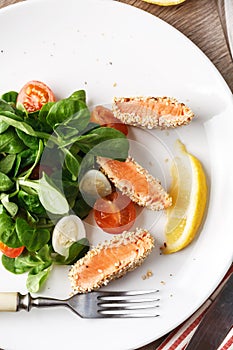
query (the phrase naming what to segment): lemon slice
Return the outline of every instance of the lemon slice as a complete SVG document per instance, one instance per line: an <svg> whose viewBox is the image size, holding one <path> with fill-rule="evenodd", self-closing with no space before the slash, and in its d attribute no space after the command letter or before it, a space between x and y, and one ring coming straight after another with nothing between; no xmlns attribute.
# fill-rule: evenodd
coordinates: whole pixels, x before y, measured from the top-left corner
<svg viewBox="0 0 233 350"><path fill-rule="evenodd" d="M162 6L166 6L175 5L179 4L185 1L186 0L144 0L142 1L146 2Z"/></svg>
<svg viewBox="0 0 233 350"><path fill-rule="evenodd" d="M177 157L172 167L172 184L170 194L173 200L173 205L167 211L167 221L165 229L165 238L166 240L162 248L163 254L169 254L179 251L191 243L196 235L201 224L205 211L207 199L207 188L206 177L202 166L199 160L187 151L184 145L179 140L178 143L181 157Z"/></svg>

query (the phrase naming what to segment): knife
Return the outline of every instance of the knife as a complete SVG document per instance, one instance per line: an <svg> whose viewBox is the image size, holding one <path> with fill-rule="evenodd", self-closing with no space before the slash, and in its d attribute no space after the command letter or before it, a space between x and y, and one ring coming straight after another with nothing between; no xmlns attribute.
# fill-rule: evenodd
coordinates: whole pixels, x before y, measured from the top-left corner
<svg viewBox="0 0 233 350"><path fill-rule="evenodd" d="M185 350L217 350L217 349L227 335L233 325L233 273L232 273L221 291L209 308L206 313L197 329Z"/></svg>

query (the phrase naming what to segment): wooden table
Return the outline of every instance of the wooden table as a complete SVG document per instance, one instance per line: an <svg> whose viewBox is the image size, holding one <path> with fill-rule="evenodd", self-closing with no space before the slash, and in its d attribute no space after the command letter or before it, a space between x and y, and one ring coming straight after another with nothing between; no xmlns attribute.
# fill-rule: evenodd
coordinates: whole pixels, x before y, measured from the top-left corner
<svg viewBox="0 0 233 350"><path fill-rule="evenodd" d="M162 7L144 2L140 0L118 0L118 1L129 4L146 11L164 20L179 30L189 38L205 53L218 69L233 92L233 63L229 54L225 40L224 35L218 15L217 8L214 0L187 0L183 3L179 5L167 7ZM162 340L158 340L139 349L141 350L155 350ZM0 8L20 1L22 0L0 0Z"/></svg>

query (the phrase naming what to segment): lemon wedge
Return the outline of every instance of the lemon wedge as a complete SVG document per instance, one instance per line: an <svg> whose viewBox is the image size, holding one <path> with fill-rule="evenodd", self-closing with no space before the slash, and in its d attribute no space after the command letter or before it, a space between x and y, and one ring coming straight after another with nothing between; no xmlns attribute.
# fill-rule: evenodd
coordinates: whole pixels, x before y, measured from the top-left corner
<svg viewBox="0 0 233 350"><path fill-rule="evenodd" d="M179 4L185 1L186 0L144 0L142 1L146 2L162 6L166 6L175 5Z"/></svg>
<svg viewBox="0 0 233 350"><path fill-rule="evenodd" d="M167 211L167 221L165 229L165 242L162 251L165 254L173 253L181 250L191 243L198 232L198 230L202 222L205 211L207 200L207 185L206 176L202 166L199 160L191 154L187 152L186 148L179 140L178 143L180 156L175 158L177 159L172 166L172 182L170 194L173 200L173 204Z"/></svg>

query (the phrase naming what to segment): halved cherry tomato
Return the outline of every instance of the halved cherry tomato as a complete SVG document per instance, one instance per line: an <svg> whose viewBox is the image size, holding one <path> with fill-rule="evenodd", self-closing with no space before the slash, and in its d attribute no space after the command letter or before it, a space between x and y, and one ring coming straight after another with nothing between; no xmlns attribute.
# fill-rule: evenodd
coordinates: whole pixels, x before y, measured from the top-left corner
<svg viewBox="0 0 233 350"><path fill-rule="evenodd" d="M51 169L50 167L46 165L42 165L38 164L39 165L36 165L32 172L33 173L31 173L29 178L35 180L40 179L42 176L43 171L45 173L49 176L53 173L52 167Z"/></svg>
<svg viewBox="0 0 233 350"><path fill-rule="evenodd" d="M23 105L26 110L30 113L40 110L45 103L55 101L55 97L53 92L52 91L47 85L42 82L38 81L30 81L23 86L18 95L16 103L16 106Z"/></svg>
<svg viewBox="0 0 233 350"><path fill-rule="evenodd" d="M118 192L114 192L109 195L105 197L101 198L97 200L94 206L94 217L96 222L99 227L103 229L103 231L113 234L118 234L128 230L132 227L136 218L136 210L133 202L126 196Z"/></svg>
<svg viewBox="0 0 233 350"><path fill-rule="evenodd" d="M0 251L5 255L8 257L13 258L20 256L24 249L24 246L19 247L15 248L13 248L9 247L0 241Z"/></svg>
<svg viewBox="0 0 233 350"><path fill-rule="evenodd" d="M115 128L115 129L120 131L126 135L128 134L128 129L127 125L126 125L121 122L116 118L114 116L111 110L102 106L96 106L92 112L90 121L103 126Z"/></svg>

